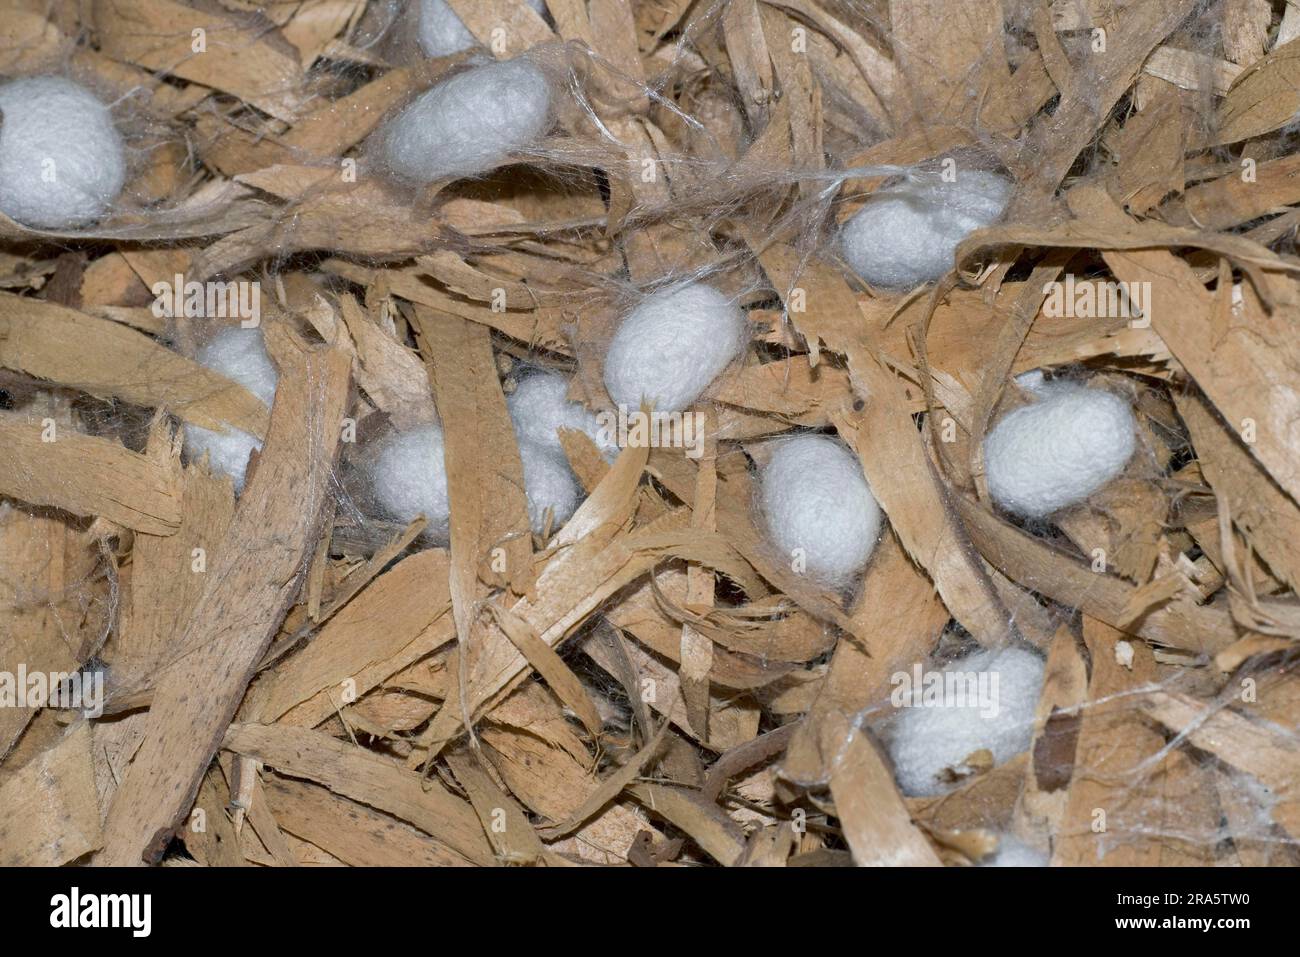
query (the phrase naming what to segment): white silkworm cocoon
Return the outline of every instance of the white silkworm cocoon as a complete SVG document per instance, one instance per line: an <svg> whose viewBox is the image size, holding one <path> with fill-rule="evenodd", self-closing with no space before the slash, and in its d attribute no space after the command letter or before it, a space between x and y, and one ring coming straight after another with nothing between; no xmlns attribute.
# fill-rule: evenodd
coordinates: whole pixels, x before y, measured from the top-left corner
<svg viewBox="0 0 1300 957"><path fill-rule="evenodd" d="M722 371L736 359L747 343L748 331L744 312L722 293L705 284L692 282L674 286L650 294L623 319L610 344L604 360L604 383L613 402L629 411L637 411L644 399L653 403L656 412L678 412L690 406Z"/></svg>
<svg viewBox="0 0 1300 957"><path fill-rule="evenodd" d="M980 651L952 663L943 669L915 676L902 673L906 681L896 680L891 701L899 711L887 735L897 781L906 795L929 796L945 793L952 784L942 776L950 769L960 773L971 754L988 749L995 764L1001 764L1028 748L1032 737L1034 715L1043 681L1044 663L1035 653L1012 646L998 651Z"/></svg>
<svg viewBox="0 0 1300 957"><path fill-rule="evenodd" d="M225 327L218 332L198 351L197 362L243 386L269 407L274 401L278 374L267 352L260 328ZM186 450L191 460L196 461L206 453L212 471L232 477L236 493L243 490L250 453L254 450L260 450L262 443L251 434L231 427L221 432L186 423L183 430Z"/></svg>
<svg viewBox="0 0 1300 957"><path fill-rule="evenodd" d="M984 442L984 461L990 495L997 504L1016 515L1039 519L1086 499L1123 472L1136 447L1135 419L1129 403L1116 394L1071 383L1045 383L1032 387L1037 401L1009 412L989 431Z"/></svg>
<svg viewBox="0 0 1300 957"><path fill-rule="evenodd" d="M840 442L824 436L804 435L781 440L760 475L760 506L770 542L791 568L827 585L841 586L850 582L866 564L879 538L883 514L869 487L856 456Z"/></svg>
<svg viewBox="0 0 1300 957"><path fill-rule="evenodd" d="M408 523L422 515L427 519L426 535L436 543L446 544L449 539L449 504L448 481L444 459L444 438L440 425L427 424L391 434L382 442L370 470L370 479L377 504L393 519Z"/></svg>
<svg viewBox="0 0 1300 957"><path fill-rule="evenodd" d="M524 57L475 67L441 82L414 99L379 131L382 159L395 176L420 185L445 178L479 175L507 162L512 154L527 147L545 133L550 123L550 83L541 69Z"/></svg>
<svg viewBox="0 0 1300 957"><path fill-rule="evenodd" d="M578 481L563 456L555 454L538 445L522 441L519 446L521 456L530 523L534 532L540 534L545 530L548 508L551 513L550 529L556 530L570 518L577 507L582 495Z"/></svg>
<svg viewBox="0 0 1300 957"><path fill-rule="evenodd" d="M906 290L936 280L953 267L954 252L961 241L972 232L995 222L1003 213L1013 188L1009 179L995 172L974 169L958 171L953 181L945 181L938 173L914 172L894 186L885 187L870 195L861 209L841 227L841 246L845 259L854 271L869 284L887 289Z"/></svg>
<svg viewBox="0 0 1300 957"><path fill-rule="evenodd" d="M596 415L580 403L567 399L568 379L557 373L534 371L522 377L513 393L507 397L507 404L519 443L533 443L562 458L564 454L559 434L561 428L578 430L590 437L608 461L618 454L618 447L601 426Z"/></svg>
<svg viewBox="0 0 1300 957"><path fill-rule="evenodd" d="M102 218L119 194L126 179L125 146L108 108L87 89L70 80L55 76L39 76L15 80L0 86L0 211L18 222L41 229L60 229L81 225Z"/></svg>

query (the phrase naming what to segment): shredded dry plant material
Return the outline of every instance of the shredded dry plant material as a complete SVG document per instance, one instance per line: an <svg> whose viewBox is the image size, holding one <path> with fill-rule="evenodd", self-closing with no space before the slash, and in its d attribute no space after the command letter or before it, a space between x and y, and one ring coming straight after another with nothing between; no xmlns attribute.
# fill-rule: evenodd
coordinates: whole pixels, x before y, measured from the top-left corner
<svg viewBox="0 0 1300 957"><path fill-rule="evenodd" d="M71 79L108 106L126 152L125 185L94 221L50 231L0 215L0 865L971 866L995 863L1003 843L1044 865L1300 865L1300 4L1268 0L545 0L446 0L475 42L433 60L418 45L420 3L394 0L0 0L0 82L43 75ZM689 407L605 444L577 426L525 449L507 397L539 370L566 376L569 399L621 423L654 411L612 404L602 363L621 321L655 292L698 283L747 329L738 349L702 334L685 395L730 360ZM1118 475L1046 516L1018 518L991 497L983 440L1012 411L1041 400L1043 385L1105 390L1132 410L1134 451ZM781 440L814 433L834 441L882 510L881 535L848 583L807 574L803 556L777 551L760 510L762 472ZM896 711L933 704L899 684L958 672L966 655L1012 648L1042 663L1041 689L1012 728L906 793L895 770L913 740ZM871 242L909 249L926 214L896 197L943 182L953 205L969 172L1010 184L1007 205L933 227L955 246L943 276L914 288L873 288L850 268L840 228L876 198L895 196ZM525 122L546 130L519 147L487 92L429 100L441 127L390 138L385 123L447 78L518 57L535 83ZM274 363L273 402L196 357L215 330L243 326ZM404 141L440 145L468 123L493 141L459 146L453 175L415 183L384 165ZM236 431L252 452L243 489L184 438L193 430ZM419 503L423 471L439 469L442 514L396 521L381 492ZM410 476L375 471L382 443L424 429ZM0 172L31 160L22 126L0 119ZM529 476L539 467L571 497L562 513ZM620 372L640 382L636 344L619 349Z"/></svg>

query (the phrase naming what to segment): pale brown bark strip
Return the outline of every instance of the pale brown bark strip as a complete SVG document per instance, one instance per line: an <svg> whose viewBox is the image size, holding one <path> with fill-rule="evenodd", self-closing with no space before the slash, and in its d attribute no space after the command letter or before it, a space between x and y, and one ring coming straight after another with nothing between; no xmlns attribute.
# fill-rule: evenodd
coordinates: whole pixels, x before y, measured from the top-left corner
<svg viewBox="0 0 1300 957"><path fill-rule="evenodd" d="M14 413L0 412L0 446L6 449L7 466L0 470L0 495L8 495L30 504L56 507L80 516L99 516L127 528L162 536L174 534L181 523L180 494L172 475L159 464L112 441L75 432L70 428L54 424L49 431L42 423ZM52 434L54 441L44 440Z"/></svg>
<svg viewBox="0 0 1300 957"><path fill-rule="evenodd" d="M348 395L350 361L345 353L331 349L298 355L282 372L266 446L214 563L208 569L208 582L179 641L188 653L168 671L156 689L144 740L125 776L106 818L104 846L97 863L125 866L156 862L189 808L201 780L258 664L298 589L309 553L319 533Z"/></svg>

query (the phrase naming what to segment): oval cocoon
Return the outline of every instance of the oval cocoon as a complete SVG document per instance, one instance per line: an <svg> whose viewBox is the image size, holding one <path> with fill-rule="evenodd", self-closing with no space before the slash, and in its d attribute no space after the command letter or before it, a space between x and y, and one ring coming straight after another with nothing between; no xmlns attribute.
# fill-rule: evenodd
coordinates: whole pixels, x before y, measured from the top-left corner
<svg viewBox="0 0 1300 957"><path fill-rule="evenodd" d="M1034 391L1042 398L1032 404L1013 410L1002 418L984 439L984 461L989 490L994 501L1009 512L1029 518L1042 518L1062 508L1082 502L1121 473L1135 450L1135 420L1128 402L1113 393L1072 383L1038 385Z"/></svg>
<svg viewBox="0 0 1300 957"><path fill-rule="evenodd" d="M825 584L835 586L845 585L864 567L878 541L883 516L853 453L840 442L821 435L804 435L782 440L760 474L760 504L769 539L787 566Z"/></svg>
<svg viewBox="0 0 1300 957"><path fill-rule="evenodd" d="M618 447L603 434L596 415L580 403L566 398L569 382L565 376L554 372L534 371L521 378L514 392L507 397L507 405L519 443L532 443L563 459L565 453L558 433L561 428L575 429L588 435L608 460L618 455Z"/></svg>
<svg viewBox="0 0 1300 957"><path fill-rule="evenodd" d="M58 229L81 225L103 217L123 188L126 170L125 148L107 107L87 89L63 77L41 76L15 80L0 86L0 212L20 223L41 229Z"/></svg>
<svg viewBox="0 0 1300 957"><path fill-rule="evenodd" d="M227 327L220 330L199 350L196 359L199 363L246 388L268 406L273 403L278 379L278 374L267 352L261 330ZM187 423L183 426L184 444L191 461L198 461L206 452L212 471L232 477L235 492L240 492L244 487L249 456L253 450L260 450L263 444L251 434L231 427L221 432Z"/></svg>
<svg viewBox="0 0 1300 957"><path fill-rule="evenodd" d="M376 502L390 517L408 523L423 514L428 522L425 534L435 542L446 543L449 538L449 500L447 475L445 470L443 433L438 425L430 424L395 433L384 440L371 467L370 478Z"/></svg>
<svg viewBox="0 0 1300 957"><path fill-rule="evenodd" d="M856 273L869 284L887 289L905 290L936 280L953 267L953 255L959 243L973 231L991 224L1002 215L1012 191L1012 183L1004 176L984 170L959 170L954 182L944 182L938 174L915 173L895 186L885 187L870 195L862 208L841 227L842 254Z"/></svg>
<svg viewBox="0 0 1300 957"><path fill-rule="evenodd" d="M744 313L722 293L704 283L686 283L654 292L624 318L611 342L604 362L604 382L612 401L630 411L638 410L644 398L652 402L656 412L675 412L689 407L721 372L740 354L747 342L747 327Z"/></svg>
<svg viewBox="0 0 1300 957"><path fill-rule="evenodd" d="M448 177L470 176L483 173L507 161L511 153L526 147L546 132L550 122L550 90L546 75L528 59L518 58L476 67L435 85L401 110L381 131L381 152L386 165L398 178L421 184Z"/></svg>
<svg viewBox="0 0 1300 957"><path fill-rule="evenodd" d="M977 651L944 667L943 674L962 672L961 686L969 691L963 699L923 695L920 701L904 695L893 703L900 708L887 737L898 783L905 794L919 796L942 795L953 786L941 777L946 768L959 768L972 753L987 748L998 765L1026 749L1031 743L1035 711L1043 682L1044 663L1036 654L1019 648L1010 647L997 651Z"/></svg>
<svg viewBox="0 0 1300 957"><path fill-rule="evenodd" d="M530 523L534 533L541 534L545 528L547 509L552 511L551 529L556 530L568 520L576 509L582 494L577 480L563 455L558 455L532 443L521 442L519 446L521 457Z"/></svg>

